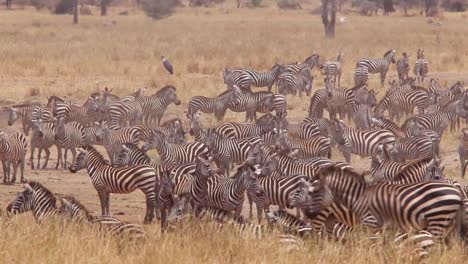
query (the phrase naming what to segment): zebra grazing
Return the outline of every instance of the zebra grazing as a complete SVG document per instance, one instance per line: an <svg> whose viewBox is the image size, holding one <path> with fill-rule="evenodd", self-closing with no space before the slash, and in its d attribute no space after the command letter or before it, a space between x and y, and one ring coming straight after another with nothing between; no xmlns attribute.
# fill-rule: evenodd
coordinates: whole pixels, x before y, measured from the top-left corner
<svg viewBox="0 0 468 264"><path fill-rule="evenodd" d="M64 118L59 118L54 125L55 127L55 143L57 147L58 159L57 157L56 169L62 164L63 169L66 169L68 150L70 150L72 154L72 162L74 162L76 157L76 148L84 144L85 138L85 131L84 127L80 123L76 122L65 123ZM62 148L64 152L62 157Z"/></svg>
<svg viewBox="0 0 468 264"><path fill-rule="evenodd" d="M305 222L283 210L279 209L281 210L274 211L273 213L268 213L268 217L270 220L271 224L276 224L284 228L289 233L297 234L301 237L303 237L307 235L312 235L310 231L312 231L311 227L308 226Z"/></svg>
<svg viewBox="0 0 468 264"><path fill-rule="evenodd" d="M420 114L424 113L426 108L430 105L429 96L425 89L414 89L409 91L399 91L393 92L387 91L383 98L379 101L374 110L376 116L382 117L385 111L388 110L391 119L393 120L395 116L399 117L401 112L407 115L413 113L415 106L418 110L419 115Z"/></svg>
<svg viewBox="0 0 468 264"><path fill-rule="evenodd" d="M408 79L409 77L410 65L409 58L410 56L405 52L402 53L403 57L397 60L396 65L399 81L401 82Z"/></svg>
<svg viewBox="0 0 468 264"><path fill-rule="evenodd" d="M437 153L438 146L437 142L433 142L432 139L424 135L407 138L401 138L397 137L393 146L389 146L389 154L392 160L398 162L403 163L409 160L428 158L433 158Z"/></svg>
<svg viewBox="0 0 468 264"><path fill-rule="evenodd" d="M206 156L209 152L209 148L205 144L198 142L189 143L181 144L173 144L166 142L164 134L158 131L154 130L149 140L144 144L142 149L145 151L155 148L159 154L162 164L167 165L174 165L195 162L197 157L202 156Z"/></svg>
<svg viewBox="0 0 468 264"><path fill-rule="evenodd" d="M139 188L144 193L146 198L146 208L145 223L151 222L154 216L154 207L156 203L155 185L159 182L156 172L153 167L146 165L140 165L123 168L112 167L94 147L90 146L86 146L78 149L79 154L75 161L69 169L73 174L82 169L86 168L95 188L98 193L101 203L102 215L109 215L110 193L130 193Z"/></svg>
<svg viewBox="0 0 468 264"><path fill-rule="evenodd" d="M362 72L358 74L358 69L363 70L359 68L366 68L369 74L373 74L380 73L381 83L382 88L385 82L386 75L389 69L391 63L395 63L396 50L388 50L383 56L383 58L374 59L364 58L360 59L356 64L355 79L356 81L357 75L363 75ZM360 77L359 80L363 80ZM358 85L355 81L356 86Z"/></svg>
<svg viewBox="0 0 468 264"><path fill-rule="evenodd" d="M88 209L72 196L67 196L57 195L60 202L60 206L58 210L59 215L76 223L87 223L91 224L99 230L114 235L127 238L134 241L145 238L145 231L140 225L125 223L114 217L107 216L103 217L96 217L92 216Z"/></svg>
<svg viewBox="0 0 468 264"><path fill-rule="evenodd" d="M300 98L302 96L302 92L305 92L307 96L310 96L312 87L313 78L308 68L304 68L304 69L297 73L296 72L288 71L281 74L278 78L277 84L279 93L284 95L288 94L292 94L294 95L299 94Z"/></svg>
<svg viewBox="0 0 468 264"><path fill-rule="evenodd" d="M334 81L332 82L336 85L337 83L339 88L340 87L341 81L342 68L343 60L343 53L339 52L337 56L337 60L335 61L328 61L326 62L321 66L322 70L322 74L323 74L329 79L330 79L332 75L334 77Z"/></svg>
<svg viewBox="0 0 468 264"><path fill-rule="evenodd" d="M226 91L214 98L211 98L203 96L195 96L190 99L189 104L187 115L190 118L196 115L199 111L205 113L214 113L215 116L218 122L223 119L227 109L227 104L232 102L232 104L238 104L240 100L239 101L240 89L234 84L233 88Z"/></svg>
<svg viewBox="0 0 468 264"><path fill-rule="evenodd" d="M48 220L52 216L57 214L57 201L53 193L41 184L41 183L34 181L30 181L24 184L25 191L18 193L17 197L7 206L7 211L8 215L14 215L23 213L28 211L32 211L34 217L37 222L42 223Z"/></svg>
<svg viewBox="0 0 468 264"><path fill-rule="evenodd" d="M248 137L252 137L261 136L272 131L277 125L277 119L269 113L254 121L256 123L245 123L241 124L232 122L229 122L217 127L216 130L219 134L226 138L236 139L240 139Z"/></svg>
<svg viewBox="0 0 468 264"><path fill-rule="evenodd" d="M50 148L56 143L55 138L56 131L54 123L42 123L42 118L37 121L33 121L32 133L31 140L31 153L30 157L31 169L35 169L34 162L34 153L36 148L38 149L37 162L37 166L36 168L40 169L40 162L42 151L43 150L45 151L46 155L45 163L43 164L42 169L46 169L50 156Z"/></svg>
<svg viewBox="0 0 468 264"><path fill-rule="evenodd" d="M228 212L235 211L236 216L240 216L246 190L257 195L262 195L264 192L258 182L258 176L262 170L253 167L247 164L243 164L232 178L222 179L216 181L210 178L208 182L208 189L206 199L206 204L208 207L212 207L228 211Z"/></svg>
<svg viewBox="0 0 468 264"><path fill-rule="evenodd" d="M441 238L448 234L453 225L458 226L460 235L463 239L464 222L458 223L464 211L461 194L457 188L451 184L438 181L434 181L412 184L390 184L386 183L368 184L362 176L351 170L344 170L331 167L323 169L315 179L318 183L310 190L315 198L314 203L308 210L317 213L323 208L327 207L332 201L336 201L351 209L361 220L369 214L376 220L374 228L378 231L385 225L390 225L401 231L408 232L428 231L434 238Z"/></svg>
<svg viewBox="0 0 468 264"><path fill-rule="evenodd" d="M240 69L239 71L246 73L250 76L252 81L250 85L257 87L268 87L268 91L271 92L272 87L275 83L282 72L286 70L284 66L277 63L271 68L271 70L267 72L260 72L249 69Z"/></svg>
<svg viewBox="0 0 468 264"><path fill-rule="evenodd" d="M468 129L464 128L462 131L460 138L460 142L458 148L459 158L461 165L461 174L462 178L464 178L466 169L468 162L467 164L466 160L468 156Z"/></svg>
<svg viewBox="0 0 468 264"><path fill-rule="evenodd" d="M19 166L21 177L21 183L25 183L26 181L24 177L25 158L27 150L27 139L23 134L19 133L7 134L4 132L0 132L0 155L2 162L4 175L3 184L14 184L16 181L17 171ZM13 176L10 181L10 174L11 164L13 167Z"/></svg>
<svg viewBox="0 0 468 264"><path fill-rule="evenodd" d="M425 59L424 53L424 49L418 49L418 54L413 71L417 78L417 80L419 83L423 83L424 82L424 78L428 75L428 64L426 60Z"/></svg>
<svg viewBox="0 0 468 264"><path fill-rule="evenodd" d="M372 156L375 152L379 144L393 144L395 141L395 137L391 131L382 129L377 130L365 131L360 131L353 128L347 127L342 121L334 120L333 123L333 128L332 135L333 139L338 145L338 147L343 154L345 161L349 163L351 159L350 153L356 154L362 156Z"/></svg>

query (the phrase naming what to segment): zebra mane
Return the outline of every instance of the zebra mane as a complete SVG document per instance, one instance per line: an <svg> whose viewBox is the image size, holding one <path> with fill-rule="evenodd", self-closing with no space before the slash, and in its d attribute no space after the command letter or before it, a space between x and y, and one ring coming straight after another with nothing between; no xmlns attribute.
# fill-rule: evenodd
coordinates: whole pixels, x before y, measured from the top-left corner
<svg viewBox="0 0 468 264"><path fill-rule="evenodd" d="M36 181L29 181L27 184L35 191L41 191L49 198L55 208L56 205L56 202L57 200L54 194L48 189L40 183Z"/></svg>
<svg viewBox="0 0 468 264"><path fill-rule="evenodd" d="M226 95L231 93L235 90L231 89L228 89L226 90L217 96L218 97Z"/></svg>
<svg viewBox="0 0 468 264"><path fill-rule="evenodd" d="M174 92L176 91L176 87L172 85L168 85L164 86L164 87L157 91L152 95L157 96L159 96L157 97L165 95L168 91L173 90Z"/></svg>
<svg viewBox="0 0 468 264"><path fill-rule="evenodd" d="M106 161L108 160L105 160L102 154L98 151L91 145L88 145L80 147L82 148L86 151L91 152L97 156L100 160Z"/></svg>
<svg viewBox="0 0 468 264"><path fill-rule="evenodd" d="M395 51L392 49L388 51L383 55L384 58L391 53Z"/></svg>
<svg viewBox="0 0 468 264"><path fill-rule="evenodd" d="M35 102L31 102L33 103L28 103L18 104L12 105L11 108L23 108L39 105L41 105L41 103Z"/></svg>

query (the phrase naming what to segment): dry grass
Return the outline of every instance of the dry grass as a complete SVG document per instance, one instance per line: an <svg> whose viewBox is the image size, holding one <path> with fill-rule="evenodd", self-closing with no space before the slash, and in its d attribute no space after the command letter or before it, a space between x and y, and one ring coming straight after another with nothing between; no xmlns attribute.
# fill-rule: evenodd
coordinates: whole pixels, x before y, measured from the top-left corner
<svg viewBox="0 0 468 264"><path fill-rule="evenodd" d="M414 60L416 48L424 47L433 76L440 76L443 83L465 78L468 71L468 31L466 14L445 14L441 21L440 42L436 40L437 27L428 23L425 17L404 18L399 15L384 17L364 17L348 15L345 23L338 25L336 40L323 40L323 29L318 16L308 14L308 10L296 11L282 11L272 8L253 10L237 10L233 4L207 9L182 9L169 19L155 22L130 7L130 16L116 16L123 9L111 8L109 17L82 16L79 25L73 27L70 16L56 16L31 10L0 11L0 87L3 99L23 100L31 96L66 95L81 99L99 87L112 87L117 94L125 94L141 86L156 88L169 83L177 86L179 95L185 104L194 94L214 95L225 89L222 80L221 69L225 66L244 66L259 69L268 69L276 62L284 63L301 60L316 51L327 59L333 59L339 49L345 53L344 84L351 84L354 61L363 56L379 57L390 48L409 52ZM37 226L30 217L20 217L17 221L0 223L0 263L219 263L223 262L238 263L316 263L407 263L407 259L400 257L408 252L399 252L393 247L370 250L368 240L359 235L344 245L336 243L308 243L303 249L288 253L283 251L275 237L267 237L261 241L245 241L232 235L185 229L162 237L156 225L147 226L149 240L137 248L121 248L116 240L99 238L88 229L68 226L63 231L56 226ZM97 196L85 171L73 177L66 172L35 171L26 171L27 178L40 180L55 192L73 194L96 213L100 210ZM131 195L115 196L111 199L112 212L125 212L131 221L140 221L144 210L143 197L139 192ZM446 133L441 145L447 176L459 175L459 167L454 150L457 143L455 134ZM467 263L459 246L433 249L429 263ZM288 98L291 109L290 117L297 119L306 115L309 102L307 98ZM12 198L20 186L8 187L0 186L1 208ZM164 72L159 60L161 55L166 55L174 63L176 74L170 77ZM368 159L353 158L353 164L363 169L368 167ZM185 108L170 108L167 115L181 114ZM229 113L226 120L243 120L243 116ZM397 72L392 67L388 77L395 78ZM316 78L314 89L320 88L321 78ZM376 76L370 85L379 90ZM342 159L335 148L334 157Z"/></svg>
<svg viewBox="0 0 468 264"><path fill-rule="evenodd" d="M357 234L349 239L346 245L336 242L318 242L313 239L306 242L303 247L290 251L286 250L285 245L280 243L277 231L267 235L261 240L247 239L239 236L235 231L229 228L221 231L216 231L209 226L201 226L197 224L192 224L170 233L161 236L156 226L146 226L147 240L143 242L137 242L119 239L115 237L101 237L89 227L61 223L57 222L41 226L31 223L30 219L21 217L12 221L0 223L2 230L0 237L0 258L3 263L410 263L410 248L401 249L390 243L385 246L377 246L371 249L371 245L368 239L362 239L369 234ZM426 263L464 263L460 257L464 254L461 247L456 244L451 247L445 247L437 246L432 249L432 256ZM407 257L402 260L401 256Z"/></svg>

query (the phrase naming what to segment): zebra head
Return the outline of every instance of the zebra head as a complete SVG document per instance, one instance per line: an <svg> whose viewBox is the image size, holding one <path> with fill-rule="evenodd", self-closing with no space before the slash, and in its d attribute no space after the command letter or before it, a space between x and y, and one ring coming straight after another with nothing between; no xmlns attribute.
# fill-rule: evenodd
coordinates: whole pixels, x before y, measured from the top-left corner
<svg viewBox="0 0 468 264"><path fill-rule="evenodd" d="M115 160L113 165L117 167L123 166L127 166L131 165L131 152L132 150L128 144L123 144L121 149L118 155L117 154L117 159Z"/></svg>
<svg viewBox="0 0 468 264"><path fill-rule="evenodd" d="M342 120L340 120L334 119L332 122L332 134L331 136L336 143L340 145L344 145L345 143L346 142L344 133L346 126Z"/></svg>
<svg viewBox="0 0 468 264"><path fill-rule="evenodd" d="M197 113L193 115L187 114L187 115L190 121L190 127L189 132L191 136L194 136L199 134L203 129L201 122L199 118L201 114L199 113Z"/></svg>
<svg viewBox="0 0 468 264"><path fill-rule="evenodd" d="M89 96L87 100L84 105L85 105L88 110L92 112L96 112L99 111L99 99L94 97Z"/></svg>
<svg viewBox="0 0 468 264"><path fill-rule="evenodd" d="M142 149L143 151L147 151L151 149L158 148L163 144L165 144L165 138L164 134L160 131L156 130L153 130L150 136L148 141L143 144Z"/></svg>
<svg viewBox="0 0 468 264"><path fill-rule="evenodd" d="M42 138L44 136L43 132L43 128L42 119L38 119L40 120L34 120L32 121L32 125L33 133L37 134L38 137Z"/></svg>
<svg viewBox="0 0 468 264"><path fill-rule="evenodd" d="M237 173L231 178L235 178L241 181L247 191L257 196L261 196L264 195L264 191L258 181L258 177L261 173L261 169L260 165L256 165L252 166L246 163L245 163L240 167L239 167Z"/></svg>
<svg viewBox="0 0 468 264"><path fill-rule="evenodd" d="M88 222L92 221L93 218L89 211L79 202L73 197L69 196L63 196L59 194L56 194L56 195L61 203L61 205L58 210L59 214L70 220L72 220L78 222Z"/></svg>
<svg viewBox="0 0 468 264"><path fill-rule="evenodd" d="M181 100L178 97L176 93L176 87L175 87L171 85L166 85L155 93L154 96L161 98L170 104L170 103L174 103L175 105L179 105L181 104Z"/></svg>
<svg viewBox="0 0 468 264"><path fill-rule="evenodd" d="M70 165L69 170L71 173L75 173L84 168L86 168L86 160L88 152L85 148L78 148L77 150L78 154L75 160L71 166Z"/></svg>
<svg viewBox="0 0 468 264"><path fill-rule="evenodd" d="M8 107L4 110L8 111L8 125L11 126L13 125L18 118L18 115L17 110L12 107Z"/></svg>
<svg viewBox="0 0 468 264"><path fill-rule="evenodd" d="M205 158L199 156L198 158L197 156L196 169L196 174L197 176L201 176L207 178L214 176L216 174L221 174L223 171L217 167L212 156L211 156L206 159L203 159Z"/></svg>
<svg viewBox="0 0 468 264"><path fill-rule="evenodd" d="M377 103L376 94L377 96L378 92L377 93L373 90L370 90L368 93L367 100L366 104L372 107L374 107Z"/></svg>
<svg viewBox="0 0 468 264"><path fill-rule="evenodd" d="M444 167L438 159L432 159L427 165L425 174L424 179L427 181L444 181L445 177L443 173L444 169Z"/></svg>
<svg viewBox="0 0 468 264"><path fill-rule="evenodd" d="M249 148L247 152L246 160L245 161L246 163L251 165L256 164L262 164L264 160L265 156L260 143L255 143L249 142Z"/></svg>
<svg viewBox="0 0 468 264"><path fill-rule="evenodd" d="M18 192L17 195L13 201L9 203L6 209L8 217L16 214L20 214L25 212L30 211L33 209L33 201L32 192L28 190L26 190L22 192Z"/></svg>
<svg viewBox="0 0 468 264"><path fill-rule="evenodd" d="M396 50L392 50L394 49L388 51L384 54L383 58L392 63L395 63L396 61Z"/></svg>
<svg viewBox="0 0 468 264"><path fill-rule="evenodd" d="M296 191L290 194L288 201L291 206L302 209L303 212L310 218L314 217L324 208L329 206L333 200L333 196L331 191L322 179L316 178L309 180L307 176L300 177L300 184Z"/></svg>
<svg viewBox="0 0 468 264"><path fill-rule="evenodd" d="M307 57L304 61L304 63L308 64L311 70L315 66L319 67L321 65L320 60L320 55L316 54L312 54L311 56Z"/></svg>

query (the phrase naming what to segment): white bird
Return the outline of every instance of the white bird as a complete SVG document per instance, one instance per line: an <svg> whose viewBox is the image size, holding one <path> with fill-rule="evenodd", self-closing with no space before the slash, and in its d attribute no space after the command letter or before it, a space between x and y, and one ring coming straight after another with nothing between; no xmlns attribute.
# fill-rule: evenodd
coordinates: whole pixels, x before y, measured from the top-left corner
<svg viewBox="0 0 468 264"><path fill-rule="evenodd" d="M173 67L169 61L163 56L161 56L161 58L163 65L168 72L172 75L173 73Z"/></svg>

